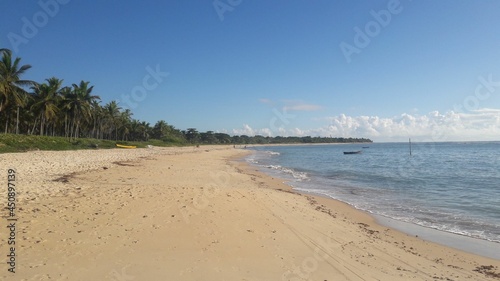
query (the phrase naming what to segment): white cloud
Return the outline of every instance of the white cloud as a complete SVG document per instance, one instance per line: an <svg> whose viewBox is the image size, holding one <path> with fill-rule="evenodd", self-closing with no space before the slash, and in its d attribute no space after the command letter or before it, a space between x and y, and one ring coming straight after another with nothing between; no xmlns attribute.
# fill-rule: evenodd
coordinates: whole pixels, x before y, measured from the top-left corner
<svg viewBox="0 0 500 281"><path fill-rule="evenodd" d="M377 141L403 141L410 138L421 141L484 140L500 140L500 109L483 108L465 113L450 111L442 113L437 110L424 115L402 113L398 116L386 118L375 116L347 116L343 114L336 116L324 118L328 124L322 127L306 129L292 127L294 122L287 127L281 127L273 131L268 128L254 129L247 125L242 129L233 130L233 134L243 134L252 135L259 134L267 136L307 136L360 137L365 137Z"/></svg>
<svg viewBox="0 0 500 281"><path fill-rule="evenodd" d="M318 105L308 104L298 104L294 105L284 106L283 109L289 111L316 111L322 109L322 107Z"/></svg>
<svg viewBox="0 0 500 281"><path fill-rule="evenodd" d="M284 100L285 105L283 106L283 110L288 111L315 111L320 110L324 107L318 105L310 104L304 102L300 100Z"/></svg>
<svg viewBox="0 0 500 281"><path fill-rule="evenodd" d="M500 139L500 110L496 109L482 109L465 113L459 113L452 111L441 113L436 110L425 115L412 115L404 113L402 115L389 118L381 118L377 116L362 116L350 117L343 115L328 118L330 124L326 130L343 137L366 137L383 140L400 140L410 137L428 141L471 140L489 140Z"/></svg>
<svg viewBox="0 0 500 281"><path fill-rule="evenodd" d="M252 136L255 135L255 130L252 129L248 124L244 124L242 129L234 129L232 130L234 135L248 135Z"/></svg>
<svg viewBox="0 0 500 281"><path fill-rule="evenodd" d="M260 98L259 101L261 103L268 104L272 104L273 102L272 100L265 98Z"/></svg>
<svg viewBox="0 0 500 281"><path fill-rule="evenodd" d="M232 132L233 135L245 135L252 136L256 135L269 136L273 136L273 134L272 130L268 128L258 129L254 129L247 124L245 124L244 123L243 128L237 129L233 129ZM279 132L278 134L274 134L276 135L280 135Z"/></svg>
<svg viewBox="0 0 500 281"><path fill-rule="evenodd" d="M260 135L267 136L273 136L273 134L271 130L272 129L266 128L262 129L261 130Z"/></svg>
<svg viewBox="0 0 500 281"><path fill-rule="evenodd" d="M291 130L291 135L296 136L306 136L306 131L302 130L298 128L295 128Z"/></svg>

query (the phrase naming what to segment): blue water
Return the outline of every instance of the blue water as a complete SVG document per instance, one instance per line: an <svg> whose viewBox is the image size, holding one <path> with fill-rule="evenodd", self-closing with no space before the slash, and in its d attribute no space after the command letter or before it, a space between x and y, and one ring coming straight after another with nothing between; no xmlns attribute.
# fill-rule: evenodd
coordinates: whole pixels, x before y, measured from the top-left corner
<svg viewBox="0 0 500 281"><path fill-rule="evenodd" d="M471 143L412 143L412 156L409 156L409 143L383 143L363 144L255 147L253 154L247 157L247 161L259 167L266 173L285 178L288 184L297 190L316 193L343 201L368 212L403 221L441 230L496 242L500 242L500 142L473 142ZM342 151L356 151L362 149L362 154L344 155Z"/></svg>

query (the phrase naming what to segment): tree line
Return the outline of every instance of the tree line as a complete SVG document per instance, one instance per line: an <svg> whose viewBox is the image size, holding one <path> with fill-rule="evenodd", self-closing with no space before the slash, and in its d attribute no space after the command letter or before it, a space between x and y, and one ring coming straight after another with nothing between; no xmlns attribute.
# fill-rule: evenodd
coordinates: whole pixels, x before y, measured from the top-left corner
<svg viewBox="0 0 500 281"><path fill-rule="evenodd" d="M152 138L175 144L263 144L286 143L320 143L371 142L371 140L362 138L294 137L273 137L237 135L233 136L223 133L214 133L213 131L199 132L194 128L183 130L178 129L163 120L158 121L152 126L147 122L132 118L133 114L130 109L122 109L117 102L113 100L101 106L101 97L92 94L94 88L86 80L67 86L63 86L63 80L55 77L51 77L40 83L22 78L32 65L21 65L21 58L12 58L12 52L8 49L0 49L0 132L7 133L65 137L69 139L86 138L105 139L119 141L146 141Z"/></svg>
<svg viewBox="0 0 500 281"><path fill-rule="evenodd" d="M307 144L308 143L365 143L372 142L372 140L364 138L321 137L317 137L305 136L301 137L293 136L286 137L278 136L274 137L258 135L253 136L241 135L237 135L231 136L224 133L214 133L213 131L209 131L202 133L195 131L197 130L192 128L187 130L187 141L191 143L214 144L276 144L299 143Z"/></svg>

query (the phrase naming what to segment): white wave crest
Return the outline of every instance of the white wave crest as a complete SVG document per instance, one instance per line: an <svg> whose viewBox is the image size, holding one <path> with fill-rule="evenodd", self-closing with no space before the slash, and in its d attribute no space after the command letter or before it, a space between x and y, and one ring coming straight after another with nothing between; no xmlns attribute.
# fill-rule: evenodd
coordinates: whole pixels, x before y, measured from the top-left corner
<svg viewBox="0 0 500 281"><path fill-rule="evenodd" d="M286 168L279 165L268 165L263 167L267 168L280 171L287 174L291 175L295 180L300 181L309 180L307 173L303 172L296 171L292 169Z"/></svg>

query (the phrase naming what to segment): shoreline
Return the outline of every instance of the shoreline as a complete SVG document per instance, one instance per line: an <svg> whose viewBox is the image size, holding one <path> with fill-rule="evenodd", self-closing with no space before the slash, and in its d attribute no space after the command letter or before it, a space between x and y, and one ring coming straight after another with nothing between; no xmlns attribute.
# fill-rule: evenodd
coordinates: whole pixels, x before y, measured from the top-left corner
<svg viewBox="0 0 500 281"><path fill-rule="evenodd" d="M491 241L436 229L398 220L369 212L358 208L346 202L330 197L326 195L312 192L308 192L301 190L297 190L290 186L291 190L290 192L295 192L299 194L308 195L335 201L346 205L353 209L353 210L361 212L372 218L372 221L382 227L388 227L403 234L420 238L426 241L438 244L445 247L448 247L471 254L493 259L500 260L500 242ZM284 184L288 185L286 179L282 179Z"/></svg>
<svg viewBox="0 0 500 281"><path fill-rule="evenodd" d="M493 249L487 249L488 245L483 245L486 255L482 255L462 249L452 242L447 245L446 241L442 241L452 236L457 236L464 239L458 239L458 242L470 242L469 239L478 240L487 244L499 244L494 242L466 237L451 233L444 232L445 235L436 241L435 235L426 235L419 231L417 235L405 232L396 225L389 223L385 224L381 222L381 218L368 212L358 209L347 203L321 194L311 193L296 190L291 186L286 183L286 179L273 177L260 170L259 167L252 165L244 160L244 155L240 160L239 165L246 166L246 173L253 175L260 174L264 177L270 177L285 188L276 188L278 191L292 193L302 196L306 196L311 203L322 212L330 214L339 208L343 211L340 214L355 220L362 228L369 233L378 233L383 232L388 236L393 236L387 242L403 245L403 248L407 248L404 244L416 245L409 250L417 249L423 246L427 248L424 255L430 256L434 255L438 257L441 253L446 252L453 256L464 256L469 259L473 260L476 258L489 260L495 263L500 263L500 260L493 257L499 254ZM410 224L416 228L426 228L421 226ZM416 252L410 251L412 254L422 256ZM429 229L432 233L438 230ZM441 258L435 258L435 260L441 261ZM338 216L338 212L334 215Z"/></svg>
<svg viewBox="0 0 500 281"><path fill-rule="evenodd" d="M442 246L449 247L471 254L493 259L500 260L500 242L490 241L485 239L477 238L423 226L416 224L402 221L369 212L365 210L359 209L349 203L327 196L327 195L295 189L287 184L286 179L282 179L284 184L290 187L291 192L295 192L299 194L308 195L335 201L346 205L355 210L363 213L370 217L381 227L388 227L403 234L421 238L429 242L433 242ZM261 172L268 176L265 172Z"/></svg>
<svg viewBox="0 0 500 281"><path fill-rule="evenodd" d="M471 254L493 259L500 260L500 243L483 239L471 237L450 232L443 231L407 222L399 221L394 219L371 213L367 211L359 209L346 202L322 194L295 189L291 186L287 184L287 180L280 177L280 181L290 189L286 191L327 200L331 200L337 203L343 204L351 208L356 212L360 212L371 218L367 220L378 225L380 227L388 227L403 234L420 238L426 241L438 244L444 247L448 247ZM272 177L257 166L253 166L252 164L245 161L243 156L241 161L249 166L248 170L254 168L260 172L267 176Z"/></svg>
<svg viewBox="0 0 500 281"><path fill-rule="evenodd" d="M472 254L497 260L500 260L500 242L491 241L484 239L469 236L451 232L445 231L408 222L401 221L388 217L369 212L369 211L357 208L351 204L324 194L295 189L288 184L289 180L285 178L281 178L283 183L289 187L291 191L305 195L310 195L335 201L345 204L357 211L362 212L371 217L378 224L383 227L387 227L405 234L422 238L430 242L436 243L443 246L449 247ZM257 168L261 172L268 176L273 176L267 173L263 168L243 160L249 166Z"/></svg>
<svg viewBox="0 0 500 281"><path fill-rule="evenodd" d="M52 152L19 154L0 159L0 164L14 165L19 176L19 188L23 193L19 202L19 221L17 237L19 258L15 278L26 280L266 280L411 280L453 279L492 280L499 277L500 261L473 255L416 238L377 224L373 217L340 201L296 193L279 178L273 178L244 162L236 161L249 151L219 146L215 147L158 149L154 154L146 149L134 152L133 158L127 151L101 152ZM0 267L0 279L8 280L12 277L4 265ZM6 253L5 235L1 235L0 255ZM53 181L62 176L56 172L62 170L67 176L64 181Z"/></svg>
<svg viewBox="0 0 500 281"><path fill-rule="evenodd" d="M416 236L428 241L463 251L469 253L496 260L500 260L500 243L450 232L448 232L411 223L400 221L374 214L371 214L380 225L386 226L401 232L412 236Z"/></svg>
<svg viewBox="0 0 500 281"><path fill-rule="evenodd" d="M407 222L398 221L394 219L371 213L367 211L359 209L346 202L321 194L294 189L291 185L287 184L288 179L282 178L276 178L262 170L263 169L244 160L247 154L238 159L234 159L246 169L246 173L256 172L261 174L265 177L270 177L274 180L278 180L280 185L284 185L287 189L277 188L277 191L293 193L300 195L313 197L315 201L323 203L321 206L326 206L331 208L330 212L341 204L351 211L346 212L351 216L355 217L363 223L373 223L378 229L387 228L404 236L408 236L410 239L414 238L425 243L429 243L436 244L436 246L450 249L469 255L500 261L500 243L439 230Z"/></svg>

